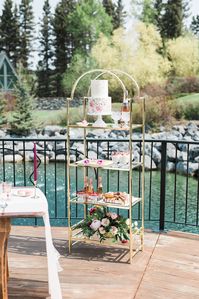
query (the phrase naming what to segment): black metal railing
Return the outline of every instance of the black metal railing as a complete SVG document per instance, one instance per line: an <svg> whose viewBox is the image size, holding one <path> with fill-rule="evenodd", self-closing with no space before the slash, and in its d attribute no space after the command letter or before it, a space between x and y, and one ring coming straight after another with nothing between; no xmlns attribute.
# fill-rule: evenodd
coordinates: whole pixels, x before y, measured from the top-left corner
<svg viewBox="0 0 199 299"><path fill-rule="evenodd" d="M175 230L185 230L195 232L199 232L198 224L199 210L199 172L198 168L192 169L197 163L191 163L197 154L199 146L199 142L190 141L160 140L151 139L146 141L146 148L145 153L147 157L146 161L145 184L145 223L146 227L156 230L174 229ZM32 144L35 140L37 143L37 152L41 159L42 163L39 168L38 186L45 193L48 200L50 216L52 225L63 226L67 225L67 190L66 179L67 175L66 164L66 139L24 139L16 138L14 139L0 139L0 181L12 181L14 186L26 186L31 185L29 178L33 168L33 163L30 161L33 159ZM111 153L118 150L125 151L128 147L128 139L99 139L91 138L87 140L88 156L111 159ZM103 187L105 191L114 190L128 191L128 173L118 171L116 173L111 170L104 170L103 183ZM82 170L74 167L71 171L72 182L71 189L74 193L83 187L83 177ZM83 141L78 139L73 139L71 142L71 159L75 161L82 158L82 147ZM139 166L133 173L133 191L136 196L141 196L141 169ZM133 147L135 150L134 159L141 162L142 152L142 141L138 139L133 141ZM19 219L14 222L20 224L41 225L42 221L35 219ZM74 221L82 217L82 210L75 204L72 209L72 217ZM133 218L139 221L141 218L141 207L138 203L133 210ZM94 175L90 169L90 176ZM183 175L177 173L183 171Z"/></svg>

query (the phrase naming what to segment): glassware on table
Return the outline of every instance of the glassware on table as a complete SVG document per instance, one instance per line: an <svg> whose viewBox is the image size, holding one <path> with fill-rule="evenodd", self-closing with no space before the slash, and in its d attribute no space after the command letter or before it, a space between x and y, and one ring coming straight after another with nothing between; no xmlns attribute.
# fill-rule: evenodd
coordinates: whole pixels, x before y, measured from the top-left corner
<svg viewBox="0 0 199 299"><path fill-rule="evenodd" d="M117 127L118 127L118 121L120 120L121 116L121 112L116 111L112 111L112 118L114 121L114 126Z"/></svg>
<svg viewBox="0 0 199 299"><path fill-rule="evenodd" d="M129 126L130 116L130 112L122 112L122 119L125 123L125 126L128 127Z"/></svg>
<svg viewBox="0 0 199 299"><path fill-rule="evenodd" d="M12 188L12 183L8 182L6 182L4 186L4 191L6 195L6 199L9 200L10 198L10 196Z"/></svg>

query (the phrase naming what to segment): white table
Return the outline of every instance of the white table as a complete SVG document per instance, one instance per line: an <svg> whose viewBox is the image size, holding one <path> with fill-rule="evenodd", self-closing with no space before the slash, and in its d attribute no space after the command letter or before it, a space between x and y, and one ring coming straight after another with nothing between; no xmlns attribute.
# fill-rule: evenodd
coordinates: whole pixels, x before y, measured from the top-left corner
<svg viewBox="0 0 199 299"><path fill-rule="evenodd" d="M48 205L46 197L40 189L36 189L36 197L32 196L19 196L18 191L23 190L33 191L33 188L29 187L17 187L13 188L10 196L8 200L6 200L7 206L4 208L2 208L4 201L3 200L5 195L0 194L0 218L5 218L9 219L12 217L43 217L45 228L46 245L48 266L48 276L49 294L51 295L51 299L62 299L61 289L60 286L58 272L61 271L58 260L59 259L59 255L53 244L52 240L51 229L49 220ZM34 192L31 193L34 194Z"/></svg>

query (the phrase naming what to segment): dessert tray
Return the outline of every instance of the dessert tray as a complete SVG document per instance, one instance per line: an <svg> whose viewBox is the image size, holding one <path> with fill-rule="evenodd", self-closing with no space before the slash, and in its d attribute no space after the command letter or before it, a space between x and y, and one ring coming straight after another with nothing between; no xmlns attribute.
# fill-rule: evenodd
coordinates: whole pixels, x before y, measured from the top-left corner
<svg viewBox="0 0 199 299"><path fill-rule="evenodd" d="M82 159L84 160L77 161L76 164L81 166L85 166L100 167L105 167L113 164L114 163L110 160L94 159Z"/></svg>

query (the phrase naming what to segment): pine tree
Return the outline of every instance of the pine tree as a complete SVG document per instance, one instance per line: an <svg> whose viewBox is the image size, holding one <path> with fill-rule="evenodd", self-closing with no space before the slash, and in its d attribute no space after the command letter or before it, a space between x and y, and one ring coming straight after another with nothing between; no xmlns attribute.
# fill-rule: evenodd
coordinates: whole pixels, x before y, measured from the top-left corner
<svg viewBox="0 0 199 299"><path fill-rule="evenodd" d="M71 60L73 55L74 49L74 44L71 33L69 29L70 21L70 14L74 11L75 5L75 0L60 0L62 1L56 6L53 22L54 48L54 55L55 59L54 63L55 69L54 76L55 94L62 97L63 93L62 83L61 85L63 75L65 71L69 68Z"/></svg>
<svg viewBox="0 0 199 299"><path fill-rule="evenodd" d="M41 26L40 48L39 57L41 58L40 61L39 59L37 76L38 80L38 85L37 92L38 96L42 97L43 96L45 97L50 95L51 89L51 77L52 71L50 67L52 60L53 53L52 50L53 43L52 38L52 20L51 11L49 3L49 0L45 0L45 2L43 8L43 16Z"/></svg>
<svg viewBox="0 0 199 299"><path fill-rule="evenodd" d="M28 60L30 56L31 51L32 53L31 43L33 39L33 31L34 25L33 18L34 20L32 4L32 0L21 0L20 9L19 8L20 16L20 24L21 42L20 55L22 64L26 69L28 66Z"/></svg>
<svg viewBox="0 0 199 299"><path fill-rule="evenodd" d="M117 3L117 5L115 13L115 20L113 26L114 24L114 29L116 29L120 27L123 27L125 22L125 20L127 16L127 14L125 10L124 11L124 6L122 2L122 0L118 0Z"/></svg>
<svg viewBox="0 0 199 299"><path fill-rule="evenodd" d="M28 75L27 69L26 69L21 65L23 64L19 64L18 69L18 80L16 81L15 88L15 98L16 96L15 109L12 118L9 122L10 127L10 131L18 135L28 135L33 127L34 125L32 113L33 109L33 96L31 96L31 90L33 89L32 84L32 77Z"/></svg>
<svg viewBox="0 0 199 299"><path fill-rule="evenodd" d="M16 61L18 60L19 34L19 30L18 21L15 8L13 12L13 4L12 0L5 0L1 18L0 23L0 47L5 50L9 58L10 58L14 65L16 65Z"/></svg>
<svg viewBox="0 0 199 299"><path fill-rule="evenodd" d="M195 35L199 36L199 15L196 16L192 18L191 26L190 27L192 31Z"/></svg>
<svg viewBox="0 0 199 299"><path fill-rule="evenodd" d="M13 52L13 54L12 61L15 68L17 67L17 64L20 60L20 29L19 18L17 5L15 3L14 12L13 28L13 32L15 32L14 36L13 37L13 42L15 49Z"/></svg>
<svg viewBox="0 0 199 299"><path fill-rule="evenodd" d="M5 110L6 106L6 101L4 96L2 95L4 94L0 94L0 126L2 126L6 124L7 122Z"/></svg>
<svg viewBox="0 0 199 299"><path fill-rule="evenodd" d="M160 0L156 0L155 4L155 8L159 8L156 14L156 19L157 25L160 31L161 35L163 39L171 39L176 38L182 35L183 31L184 24L184 20L188 17L189 6L187 1L181 0L168 0L165 4L165 2Z"/></svg>
<svg viewBox="0 0 199 299"><path fill-rule="evenodd" d="M104 8L106 13L111 17L113 26L113 30L117 28L118 28L117 25L118 21L117 19L117 15L116 8L117 8L115 4L112 0L103 0L102 3L102 4Z"/></svg>

